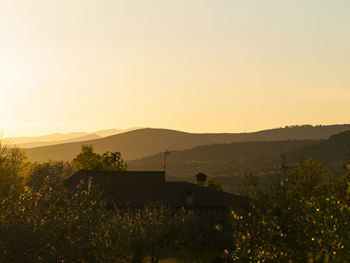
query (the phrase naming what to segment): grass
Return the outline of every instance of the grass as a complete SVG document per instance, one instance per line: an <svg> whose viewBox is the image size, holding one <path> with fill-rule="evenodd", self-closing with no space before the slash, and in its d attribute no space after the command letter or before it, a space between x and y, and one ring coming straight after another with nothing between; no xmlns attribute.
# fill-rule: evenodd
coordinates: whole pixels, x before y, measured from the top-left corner
<svg viewBox="0 0 350 263"><path fill-rule="evenodd" d="M179 253L174 251L172 252L167 253L167 256L162 257L159 261L161 263L209 263L213 262L215 258L222 256L223 256L223 252L222 251L214 250L190 250L192 251L187 251ZM150 259L146 261L146 262L150 262Z"/></svg>

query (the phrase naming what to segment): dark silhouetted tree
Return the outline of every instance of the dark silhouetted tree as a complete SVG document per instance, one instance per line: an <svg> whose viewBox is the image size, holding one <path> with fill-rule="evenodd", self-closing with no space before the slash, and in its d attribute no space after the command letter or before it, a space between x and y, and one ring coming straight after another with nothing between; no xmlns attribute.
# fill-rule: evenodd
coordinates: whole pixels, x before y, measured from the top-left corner
<svg viewBox="0 0 350 263"><path fill-rule="evenodd" d="M209 188L220 191L223 191L223 189L222 185L218 182L211 176L210 176L207 181L206 186Z"/></svg>
<svg viewBox="0 0 350 263"><path fill-rule="evenodd" d="M127 166L121 156L120 152L111 152L107 151L101 155L94 152L92 145L83 145L80 153L74 158L72 163L77 169L88 170L106 170L121 171L126 170Z"/></svg>

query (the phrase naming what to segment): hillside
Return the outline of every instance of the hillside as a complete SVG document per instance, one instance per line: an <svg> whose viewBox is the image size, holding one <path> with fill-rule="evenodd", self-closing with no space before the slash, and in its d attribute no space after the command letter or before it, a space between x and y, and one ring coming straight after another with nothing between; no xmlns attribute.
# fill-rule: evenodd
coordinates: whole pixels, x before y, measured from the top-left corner
<svg viewBox="0 0 350 263"><path fill-rule="evenodd" d="M174 178L187 178L192 176L199 172L220 176L226 176L233 175L238 172L261 171L266 167L271 168L271 165L279 162L280 154L293 151L300 150L304 147L315 145L318 141L306 140L300 141L292 140L286 141L264 142L235 142L228 144L216 144L196 147L192 149L172 152L167 160L167 171L170 176ZM130 170L163 170L163 154L160 153L155 155L127 162Z"/></svg>
<svg viewBox="0 0 350 263"><path fill-rule="evenodd" d="M101 138L101 137L95 134L88 134L86 135L78 137L75 137L71 139L54 141L41 141L29 142L25 143L17 144L18 147L23 148L32 148L45 146L61 144L65 143L76 142L91 140L97 139Z"/></svg>
<svg viewBox="0 0 350 263"><path fill-rule="evenodd" d="M12 137L4 138L11 144L19 145L23 144L41 142L51 142L56 141L56 142L60 141L69 140L85 136L89 134L90 133L84 132L74 132L70 133L64 133L66 134L60 133L50 134L46 135L29 137Z"/></svg>
<svg viewBox="0 0 350 263"><path fill-rule="evenodd" d="M196 147L190 150L176 151L172 153L167 160L167 175L169 180L179 180L194 181L194 175L201 172L214 176L219 182L223 184L226 190L235 192L242 188L243 178L244 174L251 173L259 178L261 184L265 184L269 183L280 162L280 153L285 153L289 166L292 167L302 160L311 158L312 159L321 161L336 173L343 173L343 163L350 158L350 132L344 132L332 136L326 140L311 141L311 140L298 141L294 140L287 141L265 142L236 142L228 144L218 144ZM152 156L139 159L127 162L129 170L159 170L163 169L163 154L157 154Z"/></svg>
<svg viewBox="0 0 350 263"><path fill-rule="evenodd" d="M95 134L101 137L106 137L114 135L131 131L139 129L141 129L141 127L132 127L134 128L122 129L113 129L101 130L93 132L93 134Z"/></svg>
<svg viewBox="0 0 350 263"><path fill-rule="evenodd" d="M311 158L320 161L325 164L343 162L350 159L350 131L346 131L348 132L344 132L334 135L332 135L329 139L325 140L313 145L309 145L297 151L293 151L287 154L287 158L292 162L296 162L303 159L307 159Z"/></svg>
<svg viewBox="0 0 350 263"><path fill-rule="evenodd" d="M250 133L240 134L242 140L234 140L237 141L264 141L287 140L315 140L326 139L335 134L346 131L350 130L350 124L342 124L344 125L339 125L313 126L309 125L295 126L287 126L283 128L272 129L256 132Z"/></svg>
<svg viewBox="0 0 350 263"><path fill-rule="evenodd" d="M84 141L97 139L130 131L140 129L136 127L135 128L123 129L114 129L101 130L90 133L86 132L59 133L30 137L11 137L5 138L6 142L11 145L15 145L21 148L30 148L54 145L67 143Z"/></svg>
<svg viewBox="0 0 350 263"><path fill-rule="evenodd" d="M159 153L166 149L177 150L183 150L192 148L198 146L219 143L241 142L248 141L268 141L291 140L310 140L325 139L334 134L347 129L350 129L350 125L315 126L306 126L296 126L249 133L196 134L164 129L141 129L89 141L62 144L28 149L26 151L29 159L33 161L58 160L71 160L80 151L82 144L92 144L97 152L112 151L120 151L124 159L131 160Z"/></svg>

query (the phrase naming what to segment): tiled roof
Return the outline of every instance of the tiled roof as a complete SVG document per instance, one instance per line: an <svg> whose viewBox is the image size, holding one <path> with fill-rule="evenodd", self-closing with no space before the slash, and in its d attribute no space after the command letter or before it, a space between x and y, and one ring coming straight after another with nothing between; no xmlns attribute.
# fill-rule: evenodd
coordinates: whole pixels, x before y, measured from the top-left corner
<svg viewBox="0 0 350 263"><path fill-rule="evenodd" d="M231 206L240 207L245 206L248 201L239 196L224 192L219 191L187 182L167 182L163 185L157 185L139 186L122 193L113 193L105 195L108 201L109 205L115 204L118 207L142 207L150 203L159 203L173 207L205 207L218 208ZM193 204L186 203L186 195L191 191L193 198Z"/></svg>
<svg viewBox="0 0 350 263"><path fill-rule="evenodd" d="M107 202L107 206L128 207L143 207L151 203L167 205L173 207L215 208L233 207L238 208L245 208L248 204L248 200L243 197L229 193L220 191L192 183L184 182L165 182L165 175L164 171L91 171L82 170L73 175L65 180L66 186L73 189L78 185L80 181L86 178L91 178L93 183L100 186L103 191L103 195Z"/></svg>

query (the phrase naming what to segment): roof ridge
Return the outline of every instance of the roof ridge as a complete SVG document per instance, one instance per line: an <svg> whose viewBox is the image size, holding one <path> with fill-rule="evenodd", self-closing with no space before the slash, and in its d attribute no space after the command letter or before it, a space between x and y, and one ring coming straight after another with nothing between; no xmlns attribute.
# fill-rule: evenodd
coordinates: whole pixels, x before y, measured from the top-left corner
<svg viewBox="0 0 350 263"><path fill-rule="evenodd" d="M143 188L146 186L144 185L137 185L133 187L131 187L127 190L129 191L125 191L116 197L119 199L123 199L122 198L138 189Z"/></svg>

